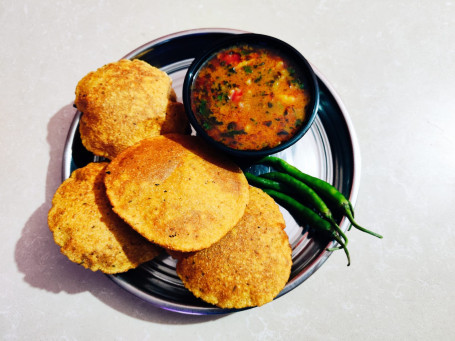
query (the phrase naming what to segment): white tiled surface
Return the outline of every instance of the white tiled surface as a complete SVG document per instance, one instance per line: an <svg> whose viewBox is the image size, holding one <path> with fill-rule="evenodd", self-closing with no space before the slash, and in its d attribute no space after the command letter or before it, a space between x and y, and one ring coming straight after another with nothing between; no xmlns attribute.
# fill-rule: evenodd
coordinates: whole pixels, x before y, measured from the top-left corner
<svg viewBox="0 0 455 341"><path fill-rule="evenodd" d="M215 336L220 340L454 340L455 228L455 1L353 1L148 1L45 1L2 0L0 4L1 71L0 92L0 222L0 339L10 340L213 340ZM125 292L101 274L95 274L69 262L59 252L47 227L46 218L52 196L59 184L62 148L74 110L71 106L77 81L88 72L117 59L144 43L169 33L200 27L226 27L273 35L296 46L334 86L349 111L357 133L362 155L362 176L356 212L359 221L384 235L382 241L356 231L350 231L351 267L347 268L343 252L336 253L304 284L278 300L263 307L223 317L199 317L180 315L157 309Z"/></svg>

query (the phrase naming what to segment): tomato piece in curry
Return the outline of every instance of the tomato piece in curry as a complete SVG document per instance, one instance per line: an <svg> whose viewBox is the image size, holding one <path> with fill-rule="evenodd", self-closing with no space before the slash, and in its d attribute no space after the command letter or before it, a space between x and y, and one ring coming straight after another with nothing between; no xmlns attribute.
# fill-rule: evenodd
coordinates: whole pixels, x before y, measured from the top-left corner
<svg viewBox="0 0 455 341"><path fill-rule="evenodd" d="M231 148L241 150L258 150L275 147L291 138L299 129L305 119L306 112L305 108L310 99L304 80L296 67L287 61L273 50L245 45L225 49L213 55L201 68L196 76L192 86L191 99L191 106L197 120L202 127L211 138Z"/></svg>

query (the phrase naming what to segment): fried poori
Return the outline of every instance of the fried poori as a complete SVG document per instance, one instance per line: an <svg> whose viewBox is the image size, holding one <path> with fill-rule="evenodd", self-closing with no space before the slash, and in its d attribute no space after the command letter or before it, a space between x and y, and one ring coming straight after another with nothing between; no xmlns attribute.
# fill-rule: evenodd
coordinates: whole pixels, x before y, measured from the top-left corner
<svg viewBox="0 0 455 341"><path fill-rule="evenodd" d="M74 262L94 271L98 270L111 274L124 272L152 259L160 253L159 248L141 236L112 211L110 203L105 193L104 176L107 163L90 163L85 167L75 170L70 177L61 184L54 195L51 208L48 215L48 225L53 234L56 244L61 247L61 252Z"/></svg>
<svg viewBox="0 0 455 341"><path fill-rule="evenodd" d="M241 169L229 159L216 152L197 136L174 134L167 134L143 140L119 154L107 167L105 181L107 194L113 206L113 210L138 232L149 240L165 248L180 251L195 251L208 247L223 237L239 220L243 214L248 200L248 183Z"/></svg>
<svg viewBox="0 0 455 341"><path fill-rule="evenodd" d="M88 150L96 155L111 159L127 147L132 145L145 138L171 132L184 133L188 131L189 125L182 104L176 101L176 96L172 86L172 80L166 73L141 60L128 60L124 59L104 66L82 78L77 85L75 103L78 110L82 112L79 129L83 145Z"/></svg>
<svg viewBox="0 0 455 341"><path fill-rule="evenodd" d="M206 249L196 252L184 254L172 254L177 260L177 273L186 287L196 296L207 302L222 308L242 308L262 305L273 300L284 287L288 280L292 264L291 249L288 238L284 229L285 223L282 215L274 200L261 190L250 186L249 202L243 216L237 225L224 237L220 241Z"/></svg>

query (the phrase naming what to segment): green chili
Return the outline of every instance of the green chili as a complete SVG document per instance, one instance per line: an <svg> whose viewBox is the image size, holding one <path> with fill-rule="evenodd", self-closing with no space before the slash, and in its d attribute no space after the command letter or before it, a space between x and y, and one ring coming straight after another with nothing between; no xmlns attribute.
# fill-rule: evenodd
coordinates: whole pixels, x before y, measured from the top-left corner
<svg viewBox="0 0 455 341"><path fill-rule="evenodd" d="M346 245L341 238L336 232L328 221L322 218L311 209L303 205L296 200L289 196L281 192L271 189L266 188L262 190L273 198L280 204L284 207L292 212L298 219L306 223L311 227L318 231L335 240L341 247L344 251L347 257L348 261L348 267L350 264L350 256ZM332 248L327 250L330 251L335 250Z"/></svg>
<svg viewBox="0 0 455 341"><path fill-rule="evenodd" d="M346 216L350 222L355 228L379 238L384 238L380 235L366 229L357 224L354 219L354 211L352 205L349 200L345 198L343 194L338 191L335 187L324 181L306 174L302 172L297 168L291 165L282 159L274 156L267 156L259 162L269 164L283 171L308 185L320 196L328 202L329 202L336 208L341 210Z"/></svg>
<svg viewBox="0 0 455 341"><path fill-rule="evenodd" d="M262 189L266 188L275 190L279 191L283 191L284 190L283 185L278 182L266 179L259 176L257 176L247 172L244 173L244 174L250 185L258 187Z"/></svg>
<svg viewBox="0 0 455 341"><path fill-rule="evenodd" d="M277 172L272 172L264 174L260 176L256 176L249 173L245 173L246 178L250 184L263 188L267 188L283 192L286 194L292 194L296 193L300 199L302 199L304 204L315 209L318 212L327 220L331 223L340 236L345 240L345 244L348 245L348 238L340 228L333 217L331 211L315 191L305 184L289 175Z"/></svg>
<svg viewBox="0 0 455 341"><path fill-rule="evenodd" d="M317 211L321 213L323 217L337 227L338 227L337 223L333 217L332 213L320 196L309 186L303 182L287 174L278 172L269 172L271 173L262 174L261 177L283 183L287 185L291 188L296 191L297 195L303 199L307 205L314 207ZM347 244L347 238L344 237L346 241Z"/></svg>

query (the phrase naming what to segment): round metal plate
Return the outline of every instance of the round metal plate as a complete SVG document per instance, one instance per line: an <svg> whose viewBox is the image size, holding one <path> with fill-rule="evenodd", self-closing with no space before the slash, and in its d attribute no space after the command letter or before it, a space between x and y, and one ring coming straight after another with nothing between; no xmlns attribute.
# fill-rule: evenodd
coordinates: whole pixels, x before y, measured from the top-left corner
<svg viewBox="0 0 455 341"><path fill-rule="evenodd" d="M307 173L329 182L339 189L354 205L357 197L360 174L360 154L355 132L347 112L339 98L317 69L315 69L321 91L318 115L309 131L300 141L291 147L275 155L284 159ZM165 254L128 272L109 276L113 281L135 295L161 308L187 314L222 314L238 311L231 309L221 309L208 304L196 298L185 288L175 272L175 260ZM173 80L173 86L180 101L183 81L187 69L195 57L211 44L224 37L243 32L229 29L201 29L180 32L152 41L133 51L124 57L130 59L141 59L167 72ZM286 221L286 229L293 251L293 264L289 281L277 298L282 296L298 286L311 276L327 259L331 253L326 250L328 246L332 246L332 242L310 233L306 227L299 225L285 209L281 208ZM78 127L81 113L77 112L75 116L68 135L63 157L63 179L68 178L73 170L85 166L89 162L97 161L96 157L85 149L81 142ZM252 166L248 170L258 174L267 170L262 166ZM342 230L346 231L349 225L347 220L343 219L339 222Z"/></svg>

